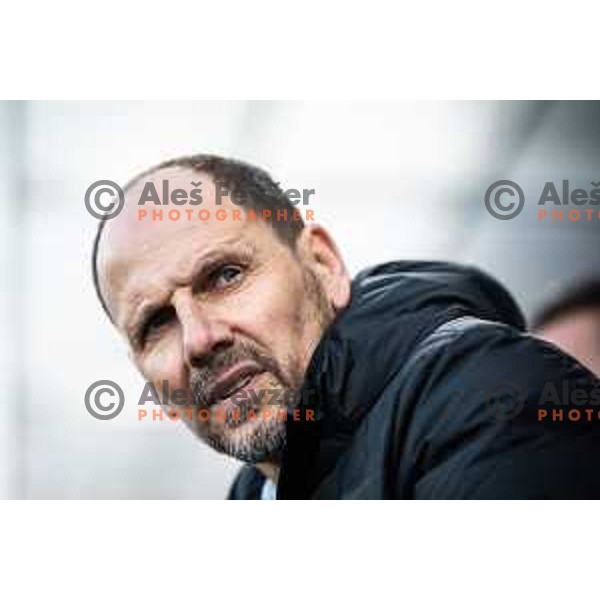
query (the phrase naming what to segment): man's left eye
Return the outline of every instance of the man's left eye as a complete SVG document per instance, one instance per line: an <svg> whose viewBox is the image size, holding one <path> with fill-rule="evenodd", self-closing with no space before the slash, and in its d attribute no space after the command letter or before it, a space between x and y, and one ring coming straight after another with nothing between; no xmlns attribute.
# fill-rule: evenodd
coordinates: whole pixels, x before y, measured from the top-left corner
<svg viewBox="0 0 600 600"><path fill-rule="evenodd" d="M234 265L227 265L222 267L215 272L213 278L214 283L216 287L224 287L232 284L238 281L242 275L242 271L241 267Z"/></svg>

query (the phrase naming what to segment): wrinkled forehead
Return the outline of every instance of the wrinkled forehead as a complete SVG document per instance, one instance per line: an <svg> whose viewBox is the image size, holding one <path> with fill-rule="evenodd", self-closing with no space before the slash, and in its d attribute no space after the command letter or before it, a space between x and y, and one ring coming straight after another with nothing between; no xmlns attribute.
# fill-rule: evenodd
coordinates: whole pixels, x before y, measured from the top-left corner
<svg viewBox="0 0 600 600"><path fill-rule="evenodd" d="M217 210L224 210L231 214L234 209L239 211L240 207L233 204L228 196L222 195L218 205L214 181L209 174L178 168L171 168L154 173L137 181L127 190L124 208L118 216L106 222L100 241L97 260L100 289L112 317L118 325L124 304L140 300L141 295L166 293L170 287L191 274L195 263L205 255L213 255L244 247L248 250L256 249L260 243L272 242L273 232L270 226L261 221L235 220L231 218L220 220L215 217ZM162 205L142 199L148 197L149 186L156 190L161 198L178 190L189 199L192 191L200 190L202 204ZM168 212L176 208L181 216L176 220L169 219ZM204 221L196 217L201 209L211 216ZM162 212L162 218L153 218L153 211ZM192 210L192 218L186 218L186 210Z"/></svg>
<svg viewBox="0 0 600 600"><path fill-rule="evenodd" d="M107 222L102 236L103 240L100 250L101 258L111 258L121 256L132 247L148 241L155 235L175 234L193 225L193 221L168 219L168 210L177 209L182 210L194 208L211 208L216 205L215 185L212 177L208 174L180 168L170 168L155 172L137 180L126 189L124 209L117 217ZM189 200L192 190L201 193L202 201L200 207L189 204L179 205L172 202L173 193L181 190ZM222 202L224 206L227 202L226 196ZM163 203L166 197L168 203Z"/></svg>

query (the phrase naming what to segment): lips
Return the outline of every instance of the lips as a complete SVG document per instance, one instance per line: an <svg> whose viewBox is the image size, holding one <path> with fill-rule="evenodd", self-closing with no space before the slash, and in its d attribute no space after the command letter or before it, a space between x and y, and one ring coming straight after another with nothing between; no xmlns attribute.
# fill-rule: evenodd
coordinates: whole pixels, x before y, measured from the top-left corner
<svg viewBox="0 0 600 600"><path fill-rule="evenodd" d="M244 361L228 369L219 376L213 386L209 395L211 403L219 402L232 396L250 383L254 377L265 370L254 362Z"/></svg>

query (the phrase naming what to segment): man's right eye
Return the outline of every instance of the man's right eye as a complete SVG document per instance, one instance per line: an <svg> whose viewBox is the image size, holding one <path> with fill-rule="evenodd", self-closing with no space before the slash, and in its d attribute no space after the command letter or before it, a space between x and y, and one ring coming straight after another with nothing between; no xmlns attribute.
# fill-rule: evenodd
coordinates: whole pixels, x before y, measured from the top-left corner
<svg viewBox="0 0 600 600"><path fill-rule="evenodd" d="M165 308L157 311L146 320L142 327L138 337L138 340L141 346L143 346L156 337L162 329L172 321L175 316L175 312L173 308Z"/></svg>

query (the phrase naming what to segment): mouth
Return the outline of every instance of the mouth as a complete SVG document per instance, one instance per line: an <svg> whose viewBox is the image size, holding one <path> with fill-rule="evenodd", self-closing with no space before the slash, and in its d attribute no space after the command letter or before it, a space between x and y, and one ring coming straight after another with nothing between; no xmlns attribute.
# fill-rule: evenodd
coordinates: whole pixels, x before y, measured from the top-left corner
<svg viewBox="0 0 600 600"><path fill-rule="evenodd" d="M255 363L248 361L243 361L227 370L218 377L210 393L210 400L211 404L220 402L229 399L237 393L245 389L252 381L256 376L264 372L264 369Z"/></svg>

